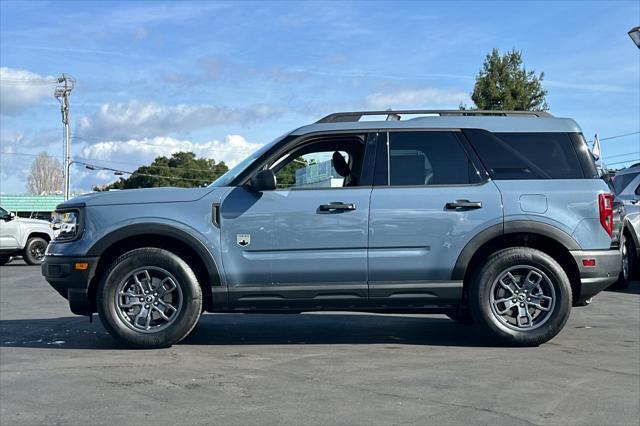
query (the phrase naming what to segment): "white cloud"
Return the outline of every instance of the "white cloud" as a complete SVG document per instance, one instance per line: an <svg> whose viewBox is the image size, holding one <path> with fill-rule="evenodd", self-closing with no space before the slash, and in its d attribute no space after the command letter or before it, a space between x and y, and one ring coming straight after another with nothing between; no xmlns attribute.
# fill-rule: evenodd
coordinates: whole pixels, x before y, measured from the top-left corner
<svg viewBox="0 0 640 426"><path fill-rule="evenodd" d="M431 88L413 90L407 89L394 92L384 93L375 93L367 96L366 102L369 107L380 109L393 108L397 109L414 107L429 108L439 107L456 108L462 103L470 104L471 102L469 95L462 91L450 90Z"/></svg>
<svg viewBox="0 0 640 426"><path fill-rule="evenodd" d="M56 80L52 77L45 77L35 73L25 70L0 67L0 114L7 116L12 115L17 115L32 106L39 104L44 98L52 98Z"/></svg>
<svg viewBox="0 0 640 426"><path fill-rule="evenodd" d="M127 103L107 104L102 105L96 113L91 116L82 117L79 122L79 136L121 140L125 139L150 137L175 133L183 133L220 124L243 123L271 118L283 114L283 109L264 104L253 105L245 108L232 108L207 105L186 105L166 106L148 102L133 100Z"/></svg>
<svg viewBox="0 0 640 426"><path fill-rule="evenodd" d="M150 164L157 156L169 156L173 153L181 151L190 151L195 153L197 157L213 158L218 162L224 161L228 167L233 167L262 145L248 142L241 135L227 135L223 141L219 140L206 141L201 143L167 137L160 137L111 141L106 141L84 146L75 157L88 163L120 170L132 171L140 166ZM89 190L96 184L110 183L116 180L112 172L96 172L77 168L74 187L78 189Z"/></svg>

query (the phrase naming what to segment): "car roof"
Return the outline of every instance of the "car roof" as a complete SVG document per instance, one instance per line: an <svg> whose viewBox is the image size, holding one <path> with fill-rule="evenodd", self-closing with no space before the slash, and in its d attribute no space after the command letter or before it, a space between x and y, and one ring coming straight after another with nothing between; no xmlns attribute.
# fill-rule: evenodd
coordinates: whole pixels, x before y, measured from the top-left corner
<svg viewBox="0 0 640 426"><path fill-rule="evenodd" d="M547 113L539 112L505 111L435 111L372 111L331 114L315 123L301 127L293 131L291 135L301 135L310 133L331 131L368 130L382 130L441 129L482 129L493 132L563 132L578 133L582 132L580 126L572 119L554 117ZM408 119L360 121L362 117L384 116L389 114L399 116L427 114L426 115Z"/></svg>
<svg viewBox="0 0 640 426"><path fill-rule="evenodd" d="M619 171L617 171L614 177L615 179L615 176L619 176L629 174L636 173L640 173L640 166L635 166L635 165Z"/></svg>

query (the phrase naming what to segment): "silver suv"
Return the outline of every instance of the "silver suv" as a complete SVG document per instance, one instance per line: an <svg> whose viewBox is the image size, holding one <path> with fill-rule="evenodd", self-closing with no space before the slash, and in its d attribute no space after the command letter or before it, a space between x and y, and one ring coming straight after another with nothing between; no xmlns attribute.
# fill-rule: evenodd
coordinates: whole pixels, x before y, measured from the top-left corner
<svg viewBox="0 0 640 426"><path fill-rule="evenodd" d="M87 194L60 205L62 232L49 247L42 271L49 283L69 301L72 312L88 316L97 311L106 329L119 341L134 347L165 347L188 336L202 312L295 312L329 310L447 314L460 322L477 322L496 341L512 345L538 345L554 337L566 324L572 305L580 305L616 280L621 268L620 249L612 240L613 224L612 194L599 176L580 129L573 120L538 112L428 111L338 112L268 143L206 188L158 188Z"/></svg>
<svg viewBox="0 0 640 426"><path fill-rule="evenodd" d="M623 260L622 276L617 287L625 287L631 279L636 278L640 273L640 165L635 165L617 173L613 179L613 185L616 199L622 206L621 236L620 241Z"/></svg>

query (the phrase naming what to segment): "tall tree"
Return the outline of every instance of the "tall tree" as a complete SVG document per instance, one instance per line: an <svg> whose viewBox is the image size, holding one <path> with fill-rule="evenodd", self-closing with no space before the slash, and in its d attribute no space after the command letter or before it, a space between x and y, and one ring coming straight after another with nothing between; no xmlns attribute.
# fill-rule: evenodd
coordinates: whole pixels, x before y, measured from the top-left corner
<svg viewBox="0 0 640 426"><path fill-rule="evenodd" d="M533 70L528 70L524 67L521 52L514 49L501 56L496 48L486 56L482 68L477 76L473 92L471 97L477 108L483 110L505 110L544 111L549 109L545 99L547 91L542 89L543 71L537 77Z"/></svg>
<svg viewBox="0 0 640 426"><path fill-rule="evenodd" d="M43 150L32 163L27 183L28 190L31 194L40 195L62 191L63 187L63 169L58 159L50 156Z"/></svg>
<svg viewBox="0 0 640 426"><path fill-rule="evenodd" d="M202 158L197 158L194 152L177 152L168 158L164 156L157 157L149 166L142 166L135 170L133 174L126 178L121 178L110 185L94 188L94 190L126 189L173 186L178 187L196 187L211 183L229 169L224 162L216 163L214 159Z"/></svg>

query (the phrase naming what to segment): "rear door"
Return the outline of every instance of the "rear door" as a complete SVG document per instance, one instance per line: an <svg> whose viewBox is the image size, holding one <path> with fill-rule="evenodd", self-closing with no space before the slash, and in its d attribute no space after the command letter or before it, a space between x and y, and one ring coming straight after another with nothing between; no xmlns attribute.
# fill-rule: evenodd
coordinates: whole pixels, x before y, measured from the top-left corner
<svg viewBox="0 0 640 426"><path fill-rule="evenodd" d="M376 158L375 181L370 204L369 249L368 253L370 298L374 304L424 305L459 301L463 282L451 280L455 263L466 244L479 232L493 225L500 225L503 219L500 194L497 188L476 165L476 159L459 131L392 131L386 135L386 142L379 145Z"/></svg>

